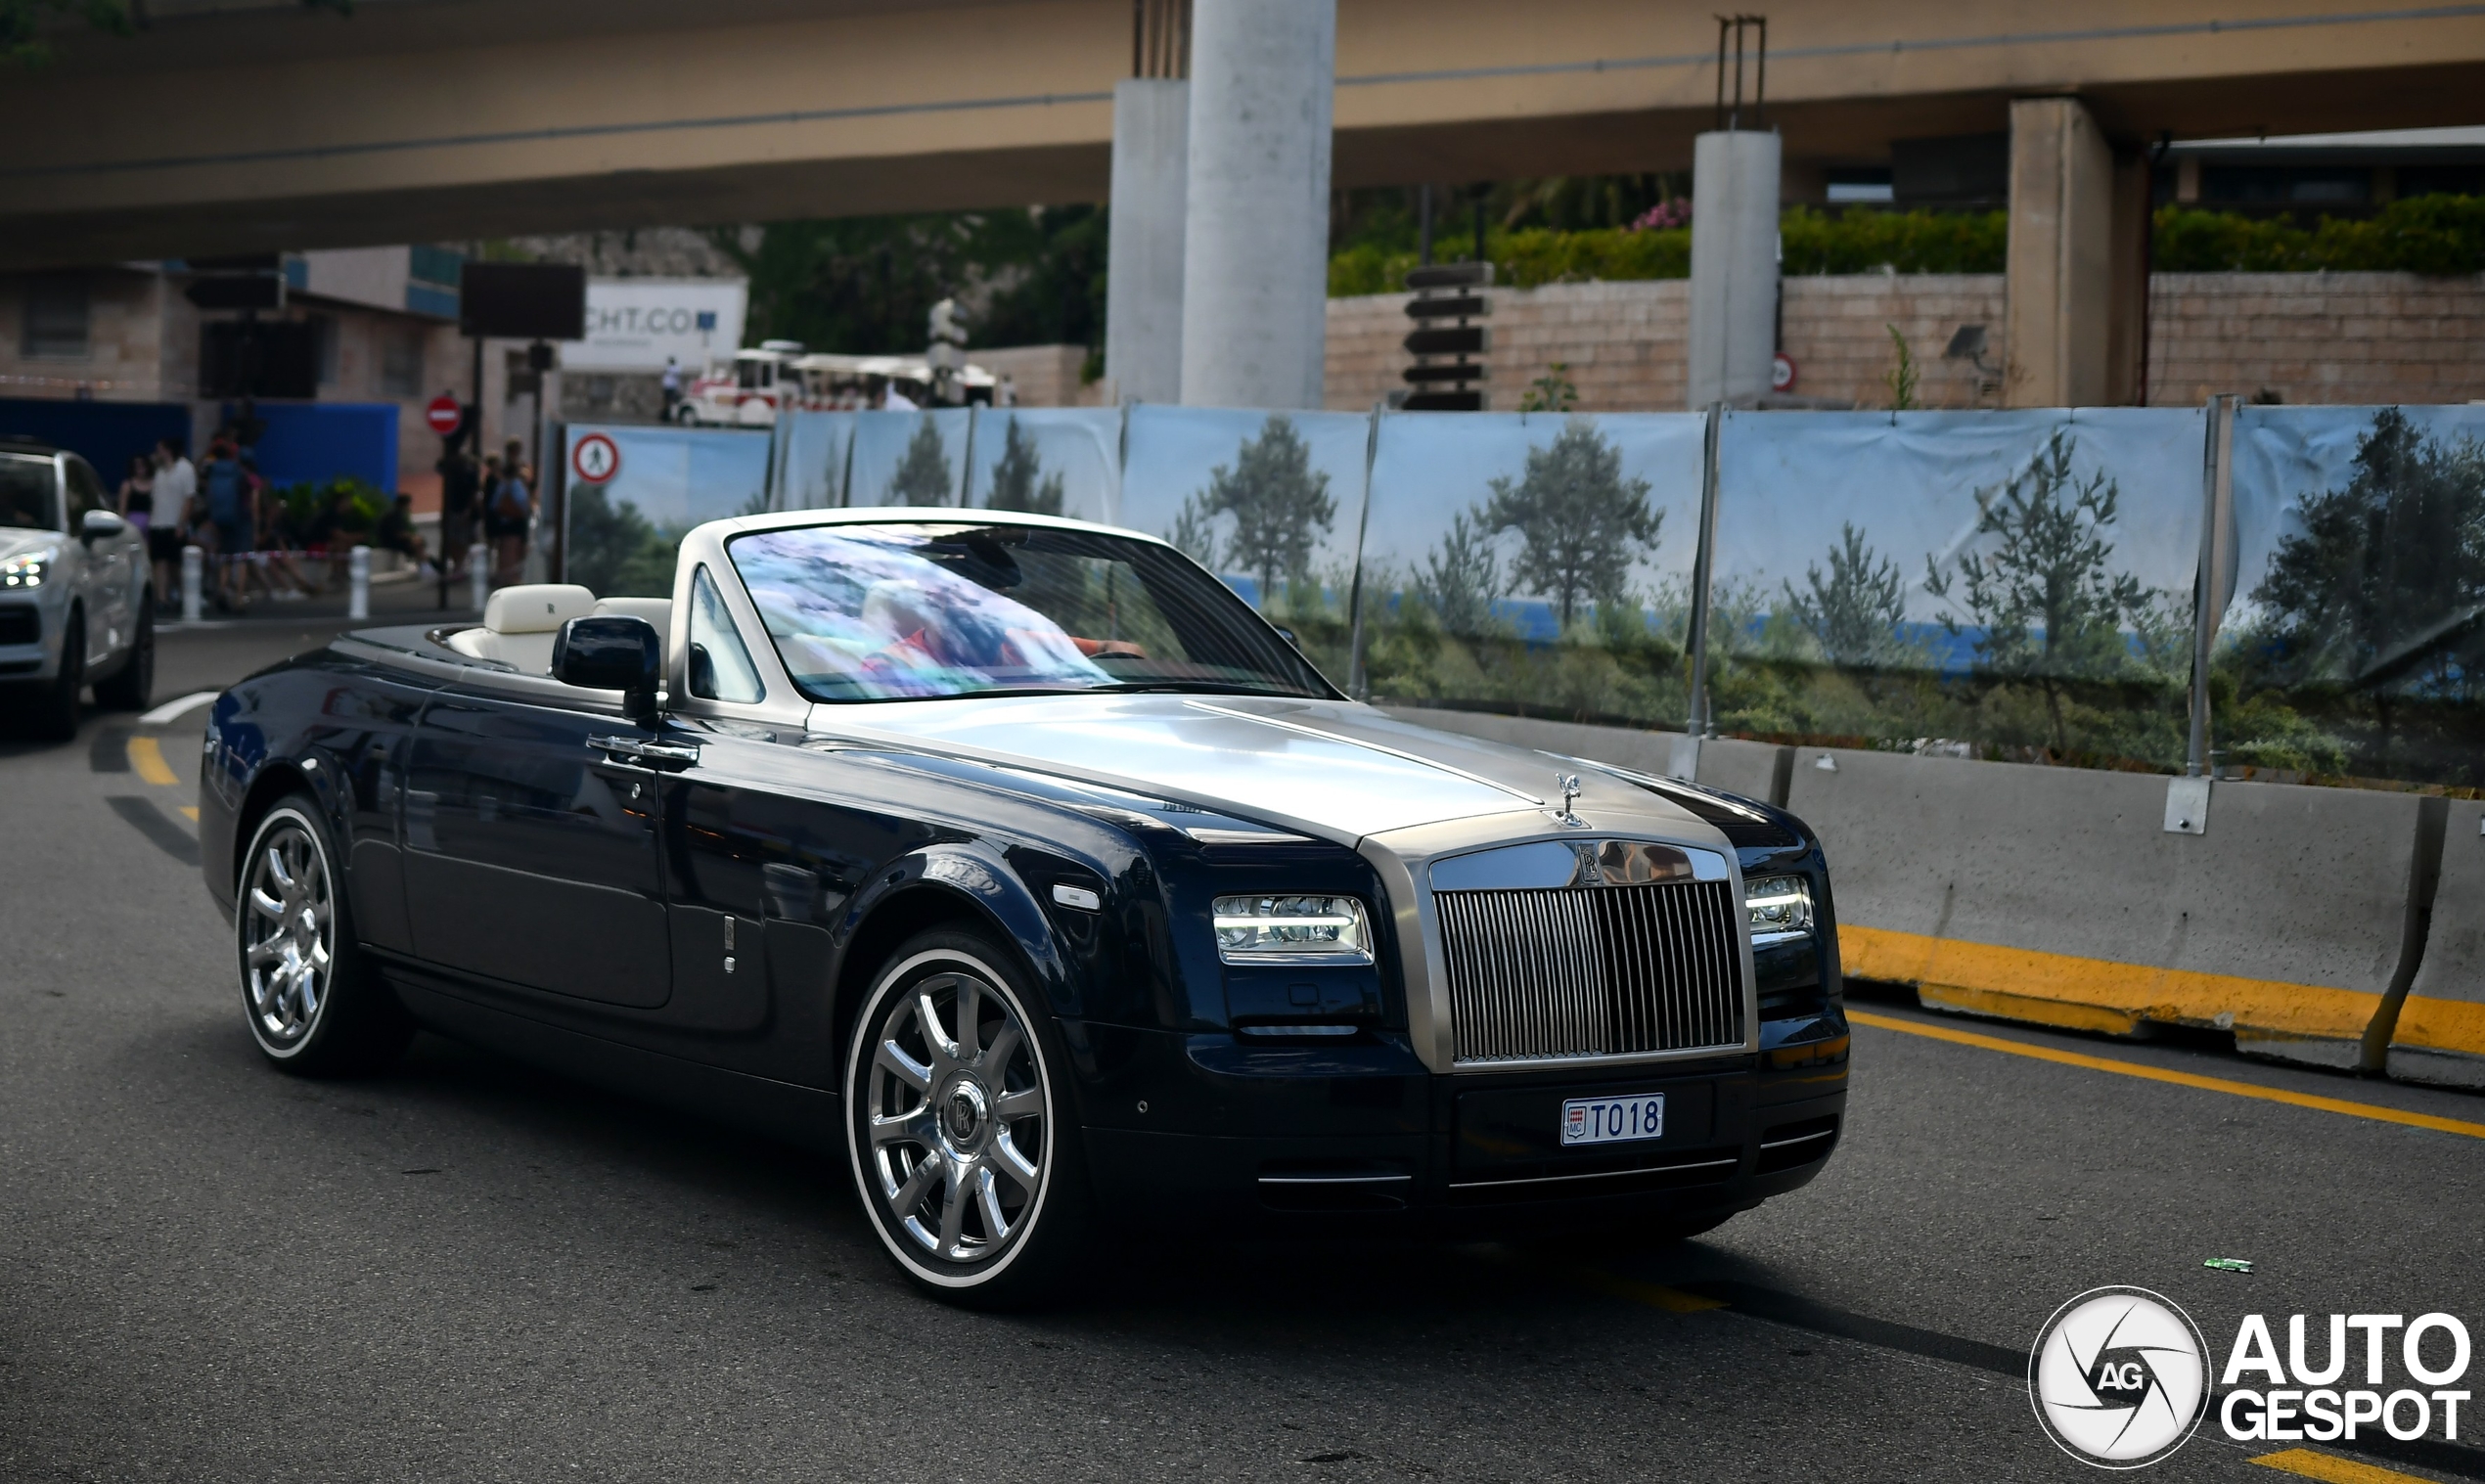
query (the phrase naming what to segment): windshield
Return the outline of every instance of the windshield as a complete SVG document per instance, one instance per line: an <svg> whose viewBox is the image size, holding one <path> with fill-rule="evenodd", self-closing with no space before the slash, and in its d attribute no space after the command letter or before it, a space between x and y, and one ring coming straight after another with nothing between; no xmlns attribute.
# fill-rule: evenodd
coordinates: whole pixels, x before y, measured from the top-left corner
<svg viewBox="0 0 2485 1484"><path fill-rule="evenodd" d="M25 528L60 530L61 522L58 511L54 461L47 457L0 454L0 528Z"/></svg>
<svg viewBox="0 0 2485 1484"><path fill-rule="evenodd" d="M1222 584L1168 547L1091 531L930 521L809 527L740 535L727 550L795 685L814 700L877 700L1002 693L1161 690L1333 697L1333 693L1307 661Z"/></svg>

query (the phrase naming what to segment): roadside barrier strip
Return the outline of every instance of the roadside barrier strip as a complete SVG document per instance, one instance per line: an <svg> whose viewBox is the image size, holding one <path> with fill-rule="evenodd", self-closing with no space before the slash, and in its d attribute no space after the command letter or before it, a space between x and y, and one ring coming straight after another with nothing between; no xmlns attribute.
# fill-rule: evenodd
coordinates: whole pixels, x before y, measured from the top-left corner
<svg viewBox="0 0 2485 1484"><path fill-rule="evenodd" d="M2385 1067L2390 1075L2401 1079L2485 1089L2485 802L2449 801L2446 812L2438 873L2423 959L2391 1031Z"/></svg>

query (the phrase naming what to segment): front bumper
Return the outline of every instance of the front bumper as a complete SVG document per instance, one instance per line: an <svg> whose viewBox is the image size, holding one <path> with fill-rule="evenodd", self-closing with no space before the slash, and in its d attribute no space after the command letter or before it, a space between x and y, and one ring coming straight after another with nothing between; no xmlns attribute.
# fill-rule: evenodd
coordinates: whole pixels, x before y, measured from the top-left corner
<svg viewBox="0 0 2485 1484"><path fill-rule="evenodd" d="M1808 1183L1823 1167L1842 1132L1849 1040L1840 1009L1796 1024L1769 1023L1762 1052L1692 1062L1438 1075L1422 1066L1402 1039L1377 1034L1340 1047L1251 1047L1230 1037L1068 1026L1084 1088L1086 1149L1097 1193L1119 1223L1208 1222L1284 1232L1403 1232L1474 1237L1635 1223L1685 1221L1745 1209ZM1645 1142L1565 1148L1559 1144L1559 1111L1565 1099L1658 1092L1666 1094L1665 1136Z"/></svg>
<svg viewBox="0 0 2485 1484"><path fill-rule="evenodd" d="M53 610L59 606L30 595L0 600L0 681L43 681L57 676L64 624L62 614Z"/></svg>

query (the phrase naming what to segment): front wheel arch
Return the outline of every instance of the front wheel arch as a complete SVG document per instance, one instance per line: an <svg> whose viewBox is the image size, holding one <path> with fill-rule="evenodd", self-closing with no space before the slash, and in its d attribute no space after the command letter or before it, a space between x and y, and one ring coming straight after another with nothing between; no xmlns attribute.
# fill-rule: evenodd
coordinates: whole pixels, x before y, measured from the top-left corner
<svg viewBox="0 0 2485 1484"><path fill-rule="evenodd" d="M901 947L924 932L944 927L982 935L1013 949L1016 965L1050 1000L1051 986L1044 967L1031 963L1019 935L981 900L942 883L926 880L918 873L913 879L900 882L868 907L838 956L830 1027L834 1054L841 1057L858 1011L881 973Z"/></svg>

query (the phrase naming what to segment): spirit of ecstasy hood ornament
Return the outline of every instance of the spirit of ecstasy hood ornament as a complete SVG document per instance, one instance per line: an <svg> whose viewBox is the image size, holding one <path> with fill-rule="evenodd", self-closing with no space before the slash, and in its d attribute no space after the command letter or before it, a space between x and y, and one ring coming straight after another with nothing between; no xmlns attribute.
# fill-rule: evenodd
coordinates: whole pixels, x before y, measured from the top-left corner
<svg viewBox="0 0 2485 1484"><path fill-rule="evenodd" d="M1578 819L1574 812L1574 804L1581 790L1579 777L1574 774L1559 774L1556 780L1562 796L1559 810L1556 817L1559 822L1571 827L1584 828L1584 822Z"/></svg>

